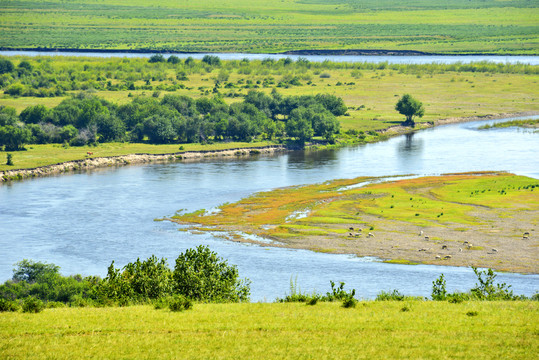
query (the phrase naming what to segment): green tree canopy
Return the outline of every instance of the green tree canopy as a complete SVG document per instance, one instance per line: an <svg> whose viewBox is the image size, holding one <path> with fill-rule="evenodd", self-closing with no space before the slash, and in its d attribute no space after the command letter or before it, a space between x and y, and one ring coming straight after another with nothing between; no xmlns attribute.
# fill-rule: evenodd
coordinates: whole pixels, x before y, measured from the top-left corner
<svg viewBox="0 0 539 360"><path fill-rule="evenodd" d="M421 118L424 114L424 109L423 104L419 101L415 99L409 94L405 94L400 98L395 107L395 108L400 114L405 115L406 121L402 124L405 126L409 126L414 127L415 125L413 118L417 116Z"/></svg>

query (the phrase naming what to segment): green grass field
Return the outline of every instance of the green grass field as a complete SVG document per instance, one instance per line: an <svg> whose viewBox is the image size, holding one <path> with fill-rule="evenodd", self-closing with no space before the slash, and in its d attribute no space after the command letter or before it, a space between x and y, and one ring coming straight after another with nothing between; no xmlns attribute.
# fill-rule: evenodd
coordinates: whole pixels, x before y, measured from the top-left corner
<svg viewBox="0 0 539 360"><path fill-rule="evenodd" d="M48 1L40 0L1 0L0 5L0 47L17 48L132 49L214 52L275 52L304 49L366 49L411 50L449 54L462 53L538 54L538 7L535 2L524 0L457 0L440 2L435 0L408 0L396 2L389 0L292 0L270 1L224 0L219 2L204 0L194 2L166 0L155 1L97 0Z"/></svg>
<svg viewBox="0 0 539 360"><path fill-rule="evenodd" d="M136 306L120 308L68 308L48 309L39 314L0 313L0 356L4 359L127 359L239 359L371 359L376 358L397 359L535 359L539 350L539 307L536 301L518 302L485 302L475 301L458 304L428 301L369 301L358 303L355 308L343 308L340 303L321 303L308 307L304 303L196 304L192 310L176 313L165 310L155 310L149 306Z"/></svg>

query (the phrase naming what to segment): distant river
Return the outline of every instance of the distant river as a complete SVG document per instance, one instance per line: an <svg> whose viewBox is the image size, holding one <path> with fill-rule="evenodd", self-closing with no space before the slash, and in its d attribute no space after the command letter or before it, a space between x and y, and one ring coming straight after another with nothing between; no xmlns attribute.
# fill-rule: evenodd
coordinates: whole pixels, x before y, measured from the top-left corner
<svg viewBox="0 0 539 360"><path fill-rule="evenodd" d="M239 60L244 59L255 60L272 59L276 60L284 58L289 58L293 60L300 58L304 58L313 62L322 62L326 60L337 62L357 62L380 63L386 62L390 64L417 64L440 63L445 64L478 62L485 61L497 63L507 63L514 64L518 63L534 65L539 65L539 56L509 56L487 55L421 55L407 56L393 55L389 56L365 55L300 55L266 54L230 53L195 53L191 54L181 53L175 53L173 54L164 54L165 57L172 55L182 58L192 57L196 59L201 59L206 55L212 55L217 56L223 60ZM132 58L149 57L155 54L150 53L88 52L46 51L0 51L0 55L7 56L25 55L26 56L70 56L93 57L125 57Z"/></svg>
<svg viewBox="0 0 539 360"><path fill-rule="evenodd" d="M179 225L168 222L155 222L154 219L172 215L178 210L210 209L223 203L236 201L255 192L293 185L314 183L340 178L405 174L432 175L441 173L486 170L505 170L539 179L539 135L533 131L510 128L481 131L476 129L483 122L448 125L421 131L412 135L396 137L384 142L341 149L313 152L298 151L270 157L262 157L211 160L193 163L145 164L28 180L0 185L0 282L11 278L13 264L25 258L55 263L60 266L64 274L105 275L107 267L114 259L117 266L153 255L168 258L171 266L179 253L203 243L239 267L240 276L252 279L252 300L271 300L288 292L291 277L295 278L303 291L329 291L329 281L345 281L347 289L355 288L359 297L372 298L382 290L398 289L405 294L429 296L433 281L444 272L449 290L469 290L476 282L470 268L420 265L414 266L387 264L347 255L335 255L241 244L225 241L209 234L199 235L178 231ZM513 285L514 293L532 295L539 290L539 275L499 274L499 280Z"/></svg>

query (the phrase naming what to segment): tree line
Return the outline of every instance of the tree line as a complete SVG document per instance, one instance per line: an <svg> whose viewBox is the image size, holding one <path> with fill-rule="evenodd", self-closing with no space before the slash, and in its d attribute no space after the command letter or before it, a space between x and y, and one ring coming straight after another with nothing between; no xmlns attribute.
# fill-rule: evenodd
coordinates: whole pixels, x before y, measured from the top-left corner
<svg viewBox="0 0 539 360"><path fill-rule="evenodd" d="M43 105L28 106L17 117L15 108L0 106L0 146L7 151L23 150L25 144L63 143L75 146L117 141L144 142L155 144L184 143L205 143L221 141L236 141L249 142L257 139L268 140L292 139L302 144L317 136L333 142L340 129L340 124L336 117L346 114L347 108L342 99L328 94L297 96L283 96L274 89L270 95L252 89L242 101L228 105L220 95L195 99L184 95L168 94L161 99L153 97L135 97L129 104L117 105L87 92L81 92L64 100L54 108L50 109Z"/></svg>

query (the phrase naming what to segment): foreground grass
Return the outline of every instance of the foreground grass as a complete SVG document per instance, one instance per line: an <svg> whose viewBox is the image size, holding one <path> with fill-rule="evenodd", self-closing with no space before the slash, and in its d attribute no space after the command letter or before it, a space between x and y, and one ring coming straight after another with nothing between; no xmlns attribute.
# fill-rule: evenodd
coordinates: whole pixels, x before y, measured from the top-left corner
<svg viewBox="0 0 539 360"><path fill-rule="evenodd" d="M15 48L46 47L50 48L101 49L138 49L227 52L273 52L304 49L368 49L413 50L444 53L465 53L538 54L537 4L524 0L497 1L493 0L472 1L456 0L441 3L435 0L408 0L397 2L389 0L338 1L328 0L295 0L267 1L227 0L221 1L203 0L195 2L166 0L155 1L79 0L75 2L19 0L0 1L2 13L0 46Z"/></svg>
<svg viewBox="0 0 539 360"><path fill-rule="evenodd" d="M357 308L345 309L338 303L319 303L315 306L307 306L303 303L245 304L196 304L193 310L177 313L166 310L155 310L149 306L137 306L121 308L70 308L48 309L38 314L0 313L0 357L7 359L65 359L70 358L123 359L127 358L152 359L186 358L193 359L265 359L269 358L312 359L370 359L374 358L483 359L501 358L510 359L535 359L539 348L539 307L537 302L467 302L459 304L427 301L387 302L366 301L358 303Z"/></svg>

